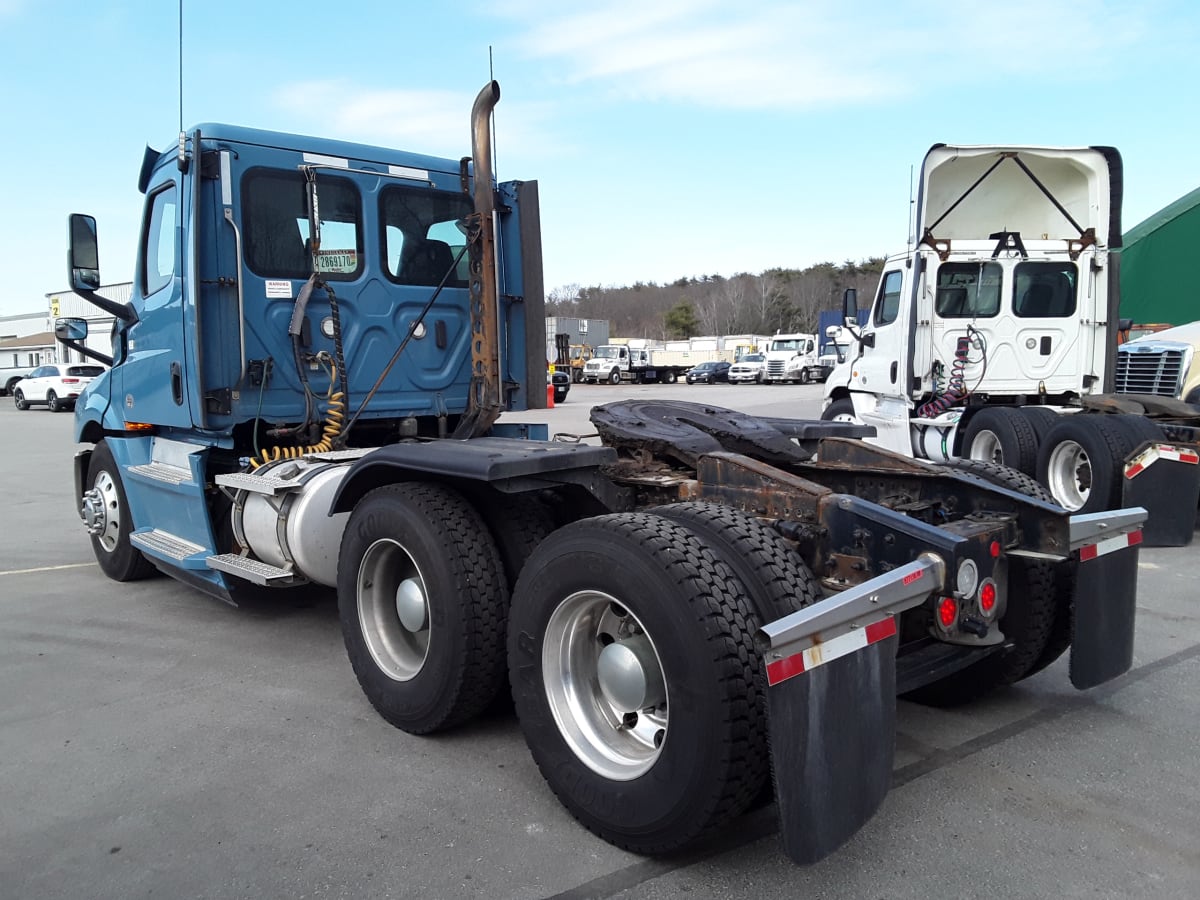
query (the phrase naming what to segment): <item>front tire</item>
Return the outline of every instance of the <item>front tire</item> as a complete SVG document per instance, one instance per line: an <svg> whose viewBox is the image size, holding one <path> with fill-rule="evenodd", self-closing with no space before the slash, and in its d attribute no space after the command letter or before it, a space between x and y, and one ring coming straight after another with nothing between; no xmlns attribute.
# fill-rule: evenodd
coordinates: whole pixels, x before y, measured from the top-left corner
<svg viewBox="0 0 1200 900"><path fill-rule="evenodd" d="M847 422L857 424L862 424L856 415L853 402L850 398L841 398L832 402L821 414L821 421Z"/></svg>
<svg viewBox="0 0 1200 900"><path fill-rule="evenodd" d="M119 583L143 579L155 573L155 568L130 541L133 524L119 469L106 442L102 440L93 450L89 463L86 488L83 500L84 517L88 525L94 554L100 567L107 577Z"/></svg>
<svg viewBox="0 0 1200 900"><path fill-rule="evenodd" d="M28 409L29 405L22 391L18 388L14 388L13 391L14 403L17 410L23 411Z"/></svg>
<svg viewBox="0 0 1200 900"><path fill-rule="evenodd" d="M799 383L802 385L808 384L811 379L808 369L801 369L799 376Z"/></svg>
<svg viewBox="0 0 1200 900"><path fill-rule="evenodd" d="M615 368L610 372L608 381L612 385L619 385L621 382L621 374L619 369Z"/></svg>
<svg viewBox="0 0 1200 900"><path fill-rule="evenodd" d="M422 735L470 720L490 703L503 681L504 658L503 641L507 615L508 593L497 548L479 514L454 490L438 485L411 482L377 488L355 506L343 535L338 576L338 605L344 640L353 669L366 696L383 718L404 731Z"/></svg>
<svg viewBox="0 0 1200 900"><path fill-rule="evenodd" d="M535 762L558 798L585 827L612 843L637 853L658 854L673 851L716 829L749 806L767 778L765 703L758 684L762 665L752 638L757 624L731 571L682 527L656 515L616 514L581 520L556 531L534 552L515 589L508 643L510 675L520 724Z"/></svg>

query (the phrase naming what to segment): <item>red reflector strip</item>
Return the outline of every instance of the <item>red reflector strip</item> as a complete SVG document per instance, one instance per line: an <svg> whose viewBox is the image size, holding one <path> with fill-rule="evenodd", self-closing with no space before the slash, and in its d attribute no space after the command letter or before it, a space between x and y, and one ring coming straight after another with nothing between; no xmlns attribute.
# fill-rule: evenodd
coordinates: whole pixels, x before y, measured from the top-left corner
<svg viewBox="0 0 1200 900"><path fill-rule="evenodd" d="M1083 546L1080 550L1080 561L1088 561L1107 554L1141 544L1143 539L1143 534L1141 530L1137 530L1088 545Z"/></svg>
<svg viewBox="0 0 1200 900"><path fill-rule="evenodd" d="M1200 464L1200 455L1196 451L1163 444L1157 444L1150 447L1125 468L1125 478L1131 479L1142 472L1159 459L1164 459L1177 462L1194 465Z"/></svg>
<svg viewBox="0 0 1200 900"><path fill-rule="evenodd" d="M902 584L906 586L913 583L923 577L924 570L919 570L906 575L902 580Z"/></svg>
<svg viewBox="0 0 1200 900"><path fill-rule="evenodd" d="M856 629L825 642L817 644L801 652L780 660L769 663L767 667L768 684L772 686L810 670L818 666L849 654L897 634L896 620L892 615L862 628Z"/></svg>

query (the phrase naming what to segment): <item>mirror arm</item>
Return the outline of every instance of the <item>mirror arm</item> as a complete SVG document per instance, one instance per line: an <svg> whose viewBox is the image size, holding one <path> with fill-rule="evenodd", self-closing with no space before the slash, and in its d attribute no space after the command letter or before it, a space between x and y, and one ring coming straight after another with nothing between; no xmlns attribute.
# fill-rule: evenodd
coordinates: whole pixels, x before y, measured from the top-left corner
<svg viewBox="0 0 1200 900"><path fill-rule="evenodd" d="M80 290L76 288L72 290L76 295L129 325L135 324L138 320L135 310L129 303L119 303L104 297L93 291Z"/></svg>
<svg viewBox="0 0 1200 900"><path fill-rule="evenodd" d="M68 348L75 350L84 356L94 360L110 367L113 365L113 358L87 347L79 342L72 340L59 338L59 343Z"/></svg>

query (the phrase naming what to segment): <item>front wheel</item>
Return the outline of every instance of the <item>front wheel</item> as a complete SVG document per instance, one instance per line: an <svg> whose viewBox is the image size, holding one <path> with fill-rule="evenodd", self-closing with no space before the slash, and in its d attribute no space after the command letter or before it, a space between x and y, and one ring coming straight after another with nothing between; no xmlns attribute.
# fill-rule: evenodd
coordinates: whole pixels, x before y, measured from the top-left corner
<svg viewBox="0 0 1200 900"><path fill-rule="evenodd" d="M821 420L825 421L844 422L858 424L862 424L855 412L853 401L848 398L842 398L832 402L821 414Z"/></svg>
<svg viewBox="0 0 1200 900"><path fill-rule="evenodd" d="M803 385L809 383L811 379L808 369L801 369L799 375L799 383Z"/></svg>
<svg viewBox="0 0 1200 900"><path fill-rule="evenodd" d="M615 514L582 520L561 528L537 547L515 589L508 639L509 669L520 724L535 762L557 796L583 825L610 842L634 852L655 854L673 851L714 830L748 807L766 781L765 711L757 677L762 666L752 639L756 624L733 573L686 529L657 515Z"/></svg>
<svg viewBox="0 0 1200 900"><path fill-rule="evenodd" d="M28 409L29 405L21 389L15 388L13 391L14 403L17 410L23 411Z"/></svg>
<svg viewBox="0 0 1200 900"><path fill-rule="evenodd" d="M155 573L154 567L130 541L133 523L118 467L106 442L102 440L93 450L89 463L86 489L82 498L82 514L90 535L94 553L100 567L107 577L118 582L138 580Z"/></svg>
<svg viewBox="0 0 1200 900"><path fill-rule="evenodd" d="M619 385L621 382L621 374L619 369L615 368L610 371L608 382L613 385Z"/></svg>
<svg viewBox="0 0 1200 900"><path fill-rule="evenodd" d="M486 708L503 682L503 647L508 595L498 551L481 517L458 492L438 485L411 482L377 488L355 505L341 542L338 577L338 604L343 635L351 665L368 700L388 722L412 734L427 733L462 723Z"/></svg>

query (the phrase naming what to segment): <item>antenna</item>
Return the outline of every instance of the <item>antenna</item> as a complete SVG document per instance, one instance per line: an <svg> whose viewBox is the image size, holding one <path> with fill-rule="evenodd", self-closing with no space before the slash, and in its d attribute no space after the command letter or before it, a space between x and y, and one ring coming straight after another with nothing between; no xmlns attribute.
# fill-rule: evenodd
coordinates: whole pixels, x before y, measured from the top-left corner
<svg viewBox="0 0 1200 900"><path fill-rule="evenodd" d="M179 72L178 76L179 98L179 131L183 132L183 0L179 0L178 5L178 60Z"/></svg>
<svg viewBox="0 0 1200 900"><path fill-rule="evenodd" d="M910 162L909 204L909 217L907 241L908 246L911 247L915 240L915 229L916 225L915 216L915 209L914 186L913 180L914 170L913 166Z"/></svg>

